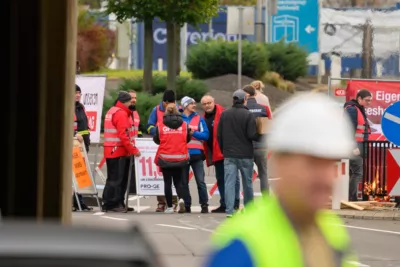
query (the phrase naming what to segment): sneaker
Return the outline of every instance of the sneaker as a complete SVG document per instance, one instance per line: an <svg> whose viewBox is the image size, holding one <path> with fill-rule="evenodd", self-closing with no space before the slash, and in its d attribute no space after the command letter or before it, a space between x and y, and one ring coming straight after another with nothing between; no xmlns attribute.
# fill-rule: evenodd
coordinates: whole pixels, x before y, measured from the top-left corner
<svg viewBox="0 0 400 267"><path fill-rule="evenodd" d="M157 212L164 212L166 208L166 205L163 203L158 203L158 205L156 211Z"/></svg>
<svg viewBox="0 0 400 267"><path fill-rule="evenodd" d="M226 209L226 207L221 206L211 211L211 213L225 213Z"/></svg>
<svg viewBox="0 0 400 267"><path fill-rule="evenodd" d="M179 209L178 213L185 213L186 209L185 208L185 204L183 199L180 199L178 203L179 207Z"/></svg>
<svg viewBox="0 0 400 267"><path fill-rule="evenodd" d="M208 205L202 205L201 208L201 213L209 213Z"/></svg>
<svg viewBox="0 0 400 267"><path fill-rule="evenodd" d="M127 211L123 206L119 206L111 209L106 210L108 211L115 212L126 213Z"/></svg>
<svg viewBox="0 0 400 267"><path fill-rule="evenodd" d="M233 214L227 214L226 217L228 218L232 218L233 216Z"/></svg>
<svg viewBox="0 0 400 267"><path fill-rule="evenodd" d="M167 214L171 213L174 213L174 209L171 207L169 207L165 209L164 213L169 213Z"/></svg>
<svg viewBox="0 0 400 267"><path fill-rule="evenodd" d="M186 214L187 213L191 213L191 207L190 206L186 206L185 209Z"/></svg>
<svg viewBox="0 0 400 267"><path fill-rule="evenodd" d="M174 212L177 212L178 210L178 204L173 204L173 208Z"/></svg>

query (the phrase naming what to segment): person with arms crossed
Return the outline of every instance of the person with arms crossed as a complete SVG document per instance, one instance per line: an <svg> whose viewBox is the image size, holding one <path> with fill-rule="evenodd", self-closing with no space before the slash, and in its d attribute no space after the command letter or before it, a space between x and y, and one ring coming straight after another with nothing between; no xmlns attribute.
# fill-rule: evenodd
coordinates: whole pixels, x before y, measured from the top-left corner
<svg viewBox="0 0 400 267"><path fill-rule="evenodd" d="M205 160L204 148L203 143L208 140L209 136L208 128L204 120L196 111L196 103L194 99L187 96L182 98L181 103L183 110L182 117L188 126L192 136L191 140L188 144L189 153L190 157L189 164L185 167L183 180L182 181L185 192L185 205L187 214L191 212L191 197L189 187L189 177L190 167L192 168L194 175L196 181L201 209L201 213L208 213L208 196L207 187L205 183L205 174L203 161Z"/></svg>
<svg viewBox="0 0 400 267"><path fill-rule="evenodd" d="M267 138L268 147L272 154L271 166L280 179L274 183L274 196L264 195L246 208L246 212L226 221L218 228L213 236L213 245L212 252L205 265L207 267L293 267L299 266L316 267L352 267L357 260L350 248L350 239L343 221L334 213L325 209L326 205L330 198L336 178L336 164L338 159L347 158L351 155L354 144L350 123L335 102L327 96L319 93L303 93L291 98L277 110ZM328 124L330 127L320 127Z"/></svg>
<svg viewBox="0 0 400 267"><path fill-rule="evenodd" d="M210 95L206 95L201 98L201 103L204 110L204 119L207 125L209 132L209 137L207 142L203 142L205 157L206 155L206 161L207 167L214 166L217 183L218 190L220 195L220 206L210 212L215 213L225 213L226 208L225 201L224 171L224 157L219 146L217 138L217 130L221 115L224 109L221 105L215 103L214 98ZM239 209L240 199L240 184L239 177L237 177L237 181L235 185L235 201L234 206L235 210Z"/></svg>

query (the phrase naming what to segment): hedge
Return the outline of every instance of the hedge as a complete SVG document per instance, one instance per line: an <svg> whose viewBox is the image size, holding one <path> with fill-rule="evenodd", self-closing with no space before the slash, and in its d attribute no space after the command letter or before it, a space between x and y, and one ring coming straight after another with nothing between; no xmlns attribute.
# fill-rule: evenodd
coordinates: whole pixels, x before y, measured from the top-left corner
<svg viewBox="0 0 400 267"><path fill-rule="evenodd" d="M83 73L86 74L105 75L110 79L121 79L119 78L129 79L143 76L143 70L130 70L106 69L102 69L102 70L91 72ZM164 71L153 71L153 75L162 75L166 76L168 72ZM191 77L191 73L182 71L179 76L186 77Z"/></svg>
<svg viewBox="0 0 400 267"><path fill-rule="evenodd" d="M283 41L276 43L260 44L252 42L243 41L242 54L242 74L251 78L260 79L268 71L278 72L280 76L286 80L295 81L298 77L305 76L308 68L307 51L294 43L286 43ZM237 74L237 67L238 51L237 42L232 42L220 40L212 40L192 45L189 49L186 65L188 69L195 78L205 79L228 74Z"/></svg>

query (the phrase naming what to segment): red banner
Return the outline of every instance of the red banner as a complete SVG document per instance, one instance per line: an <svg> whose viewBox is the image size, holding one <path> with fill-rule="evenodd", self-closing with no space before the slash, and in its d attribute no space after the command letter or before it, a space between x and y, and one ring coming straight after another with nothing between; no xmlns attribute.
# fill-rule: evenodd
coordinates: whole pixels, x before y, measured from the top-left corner
<svg viewBox="0 0 400 267"><path fill-rule="evenodd" d="M394 82L368 81L353 80L347 82L346 97L346 101L348 101L355 98L356 95L359 90L365 89L371 92L373 99L370 106L365 108L366 112L371 128L372 133L370 137L371 140L387 140L382 133L381 124L381 119L384 112L387 107L393 103L400 100L400 82Z"/></svg>

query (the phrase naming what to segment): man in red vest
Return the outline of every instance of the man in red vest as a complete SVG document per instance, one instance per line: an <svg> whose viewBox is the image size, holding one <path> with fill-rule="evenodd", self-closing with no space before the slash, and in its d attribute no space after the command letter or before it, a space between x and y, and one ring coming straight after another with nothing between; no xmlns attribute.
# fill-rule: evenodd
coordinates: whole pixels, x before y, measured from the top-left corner
<svg viewBox="0 0 400 267"><path fill-rule="evenodd" d="M147 132L152 136L154 136L156 132L155 133L156 127L158 122L162 122L166 106L170 103L176 103L176 99L174 91L170 90L166 90L163 95L163 96L162 100L160 104L153 108L152 112L150 114L147 125ZM167 205L166 206L166 201L165 196L157 196L158 205L157 206L156 212L164 212L165 209ZM173 197L173 202L174 210L177 211L178 205L178 200L176 196ZM176 104L178 108L179 111L180 107Z"/></svg>
<svg viewBox="0 0 400 267"><path fill-rule="evenodd" d="M370 128L365 111L365 107L369 106L372 100L372 94L367 90L363 89L358 92L355 99L348 101L344 106L345 110L351 121L353 126L354 132L355 141L357 142L357 146L353 152L354 156L349 163L350 167L349 196L349 201L358 201L357 190L358 192L358 184L362 182L363 176L363 141L367 141L371 132Z"/></svg>
<svg viewBox="0 0 400 267"><path fill-rule="evenodd" d="M214 165L216 178L217 182L218 190L220 194L220 207L211 211L213 213L225 213L226 206L225 203L224 170L224 157L220 149L217 139L217 131L220 117L224 109L221 105L215 103L215 101L213 97L209 95L205 95L201 100L202 106L205 112L204 115L204 119L207 125L209 132L209 137L207 142L203 142L204 150L206 158L206 163L208 167ZM239 209L240 197L239 199L240 184L239 177L236 182L235 199L235 209Z"/></svg>
<svg viewBox="0 0 400 267"><path fill-rule="evenodd" d="M127 212L127 209L124 205L124 198L129 171L130 155L140 156L140 152L136 146L132 143L131 139L134 134L129 118L133 112L129 108L131 105L131 97L129 93L122 90L118 95L116 103L106 114L104 121L104 157L106 158L107 172L107 179L103 194L103 211Z"/></svg>

